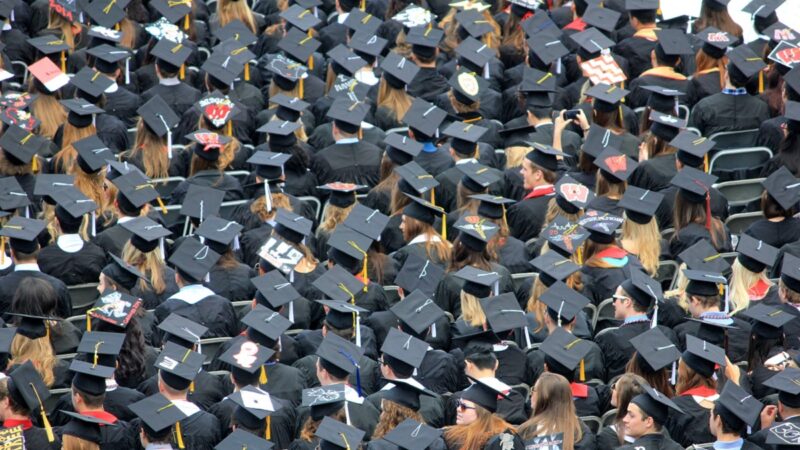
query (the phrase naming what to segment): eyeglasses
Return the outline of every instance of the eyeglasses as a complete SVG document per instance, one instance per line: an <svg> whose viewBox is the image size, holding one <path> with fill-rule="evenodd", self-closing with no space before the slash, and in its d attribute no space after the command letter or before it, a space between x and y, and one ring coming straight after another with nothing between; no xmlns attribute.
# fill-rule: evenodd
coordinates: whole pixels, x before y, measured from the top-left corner
<svg viewBox="0 0 800 450"><path fill-rule="evenodd" d="M620 300L620 301L625 300L630 298L627 296L616 295L612 295L613 300L615 301Z"/></svg>
<svg viewBox="0 0 800 450"><path fill-rule="evenodd" d="M378 358L377 362L381 365L386 365L388 364L384 361L383 357L379 357L381 358Z"/></svg>
<svg viewBox="0 0 800 450"><path fill-rule="evenodd" d="M471 409L473 409L474 411L475 407L473 406L469 406L461 401L460 400L457 404L457 408L463 411Z"/></svg>

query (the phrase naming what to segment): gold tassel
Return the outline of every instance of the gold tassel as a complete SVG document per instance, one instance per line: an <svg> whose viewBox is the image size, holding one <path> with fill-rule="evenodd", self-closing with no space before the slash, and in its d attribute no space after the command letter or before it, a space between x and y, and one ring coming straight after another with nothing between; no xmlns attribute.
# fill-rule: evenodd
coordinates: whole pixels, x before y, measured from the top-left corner
<svg viewBox="0 0 800 450"><path fill-rule="evenodd" d="M298 95L300 99L304 99L304 86L302 77L299 81L299 93Z"/></svg>
<svg viewBox="0 0 800 450"><path fill-rule="evenodd" d="M114 25L114 29L117 31L120 31L120 27L119 23L117 23Z"/></svg>
<svg viewBox="0 0 800 450"><path fill-rule="evenodd" d="M507 230L509 228L507 220L505 204L501 204L502 211L502 215L503 223Z"/></svg>
<svg viewBox="0 0 800 450"><path fill-rule="evenodd" d="M579 371L580 381L582 382L586 380L585 370L585 366L584 359L582 359L580 360Z"/></svg>
<svg viewBox="0 0 800 450"><path fill-rule="evenodd" d="M704 156L704 172L707 173L708 173L709 167L708 155L707 152Z"/></svg>
<svg viewBox="0 0 800 450"><path fill-rule="evenodd" d="M442 222L441 229L442 239L446 241L447 239L447 233L446 214L442 212Z"/></svg>
<svg viewBox="0 0 800 450"><path fill-rule="evenodd" d="M435 188L432 188L431 191L431 203L435 206L436 206L435 193Z"/></svg>
<svg viewBox="0 0 800 450"><path fill-rule="evenodd" d="M39 172L38 157L35 155L34 154L31 164L31 168L34 174L38 173Z"/></svg>
<svg viewBox="0 0 800 450"><path fill-rule="evenodd" d="M46 330L46 334L45 337L49 339L50 337L50 327L48 322L46 321L44 322Z"/></svg>
<svg viewBox="0 0 800 450"><path fill-rule="evenodd" d="M61 68L62 72L66 73L66 55L65 51L62 51L61 54Z"/></svg>
<svg viewBox="0 0 800 450"><path fill-rule="evenodd" d="M5 237L0 237L0 264L4 264L5 262L5 247L6 241Z"/></svg>
<svg viewBox="0 0 800 450"><path fill-rule="evenodd" d="M190 19L188 13L185 17L184 15L184 30L189 30L190 26Z"/></svg>
<svg viewBox="0 0 800 450"><path fill-rule="evenodd" d="M366 4L366 0L361 0L360 5L360 9L363 11L365 11Z"/></svg>
<svg viewBox="0 0 800 450"><path fill-rule="evenodd" d="M310 70L314 70L314 60L313 56L310 56L308 60L308 69Z"/></svg>
<svg viewBox="0 0 800 450"><path fill-rule="evenodd" d="M578 247L578 248L576 251L577 263L578 265L582 265L583 263L582 251L582 247Z"/></svg>
<svg viewBox="0 0 800 450"><path fill-rule="evenodd" d="M268 415L266 419L266 424L265 439L267 440L271 440L271 416Z"/></svg>
<svg viewBox="0 0 800 450"><path fill-rule="evenodd" d="M764 91L764 83L763 70L761 71L759 71L759 78L758 80L759 84L758 89L759 94L763 93Z"/></svg>
<svg viewBox="0 0 800 450"><path fill-rule="evenodd" d="M195 389L195 385L194 381L192 381L189 386L189 391L190 393L194 393Z"/></svg>
<svg viewBox="0 0 800 450"><path fill-rule="evenodd" d="M244 77L245 81L250 81L250 74L249 67L249 63L246 63L244 66Z"/></svg>
<svg viewBox="0 0 800 450"><path fill-rule="evenodd" d="M259 378L259 384L264 385L268 383L268 378L267 373L264 366L262 364L261 368L261 372Z"/></svg>
<svg viewBox="0 0 800 450"><path fill-rule="evenodd" d="M156 199L163 214L166 215L168 212L164 203L160 196L156 198L158 199Z"/></svg>
<svg viewBox="0 0 800 450"><path fill-rule="evenodd" d="M232 124L232 120L230 120L227 122L226 129L226 135L230 137L231 136L233 136Z"/></svg>
<svg viewBox="0 0 800 450"><path fill-rule="evenodd" d="M54 442L54 436L51 424L50 424L43 404L36 388L33 383L29 383L30 388L34 393L40 406L40 411L42 419L42 423L46 431L47 437L49 442ZM49 333L49 327L48 330Z"/></svg>
<svg viewBox="0 0 800 450"><path fill-rule="evenodd" d="M184 80L185 78L185 64L182 64L179 71L179 76L181 80Z"/></svg>
<svg viewBox="0 0 800 450"><path fill-rule="evenodd" d="M185 446L183 440L181 431L180 422L176 422L175 424L175 428L176 438L179 449L185 449Z"/></svg>
<svg viewBox="0 0 800 450"><path fill-rule="evenodd" d="M86 317L86 330L87 332L91 332L91 317L88 311L87 310Z"/></svg>

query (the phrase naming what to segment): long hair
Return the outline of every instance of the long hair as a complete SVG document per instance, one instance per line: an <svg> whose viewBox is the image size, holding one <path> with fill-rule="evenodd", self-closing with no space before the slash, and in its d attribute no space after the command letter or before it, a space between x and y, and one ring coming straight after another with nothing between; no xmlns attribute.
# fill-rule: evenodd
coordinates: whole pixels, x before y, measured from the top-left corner
<svg viewBox="0 0 800 450"><path fill-rule="evenodd" d="M47 28L53 30L60 30L60 37L69 47L68 53L70 54L75 51L76 41L76 35L72 29L73 23L64 18L55 11L56 10L50 9L48 17L48 24Z"/></svg>
<svg viewBox="0 0 800 450"><path fill-rule="evenodd" d="M665 140L659 137L654 134L650 133L651 138L646 141L646 146L649 158L653 158L657 156L673 154L677 152L677 148L669 145L668 141Z"/></svg>
<svg viewBox="0 0 800 450"><path fill-rule="evenodd" d="M10 353L11 357L9 361L9 367L18 364L22 364L30 360L48 387L52 386L55 381L55 376L54 371L57 361L53 348L48 337L46 336L39 338L31 339L20 334L16 334L12 341Z"/></svg>
<svg viewBox="0 0 800 450"><path fill-rule="evenodd" d="M506 164L505 168L510 169L520 167L525 157L532 149L531 147L521 146L512 146L505 149L506 160Z"/></svg>
<svg viewBox="0 0 800 450"><path fill-rule="evenodd" d="M107 193L105 186L106 182L106 170L101 170L93 174L86 173L75 163L66 173L74 175L74 186L86 196L97 204L96 216L98 221L103 217L107 218L104 225L113 220L116 214L113 207L111 199Z"/></svg>
<svg viewBox="0 0 800 450"><path fill-rule="evenodd" d="M472 266L481 270L488 271L492 271L491 256L486 248L481 252L472 250L462 243L459 236L453 243L449 265L447 269L448 272L455 272L467 266Z"/></svg>
<svg viewBox="0 0 800 450"><path fill-rule="evenodd" d="M653 371L648 364L644 363L642 358L636 352L626 365L625 369L626 373L634 374L642 378L652 387L670 398L674 396L675 392L670 380L671 366L668 368L663 368L657 371Z"/></svg>
<svg viewBox="0 0 800 450"><path fill-rule="evenodd" d="M135 143L130 155L132 159L141 153L141 159L145 169L145 174L150 178L165 178L169 176L169 169L170 163L166 150L166 137L159 137L148 128L140 117L137 124L137 129Z"/></svg>
<svg viewBox="0 0 800 450"><path fill-rule="evenodd" d="M463 425L455 425L445 429L444 436L448 448L456 448L459 450L479 450L483 448L489 439L513 427L510 424L495 414L476 404L475 406L476 420L469 424ZM450 445L455 442L458 445Z"/></svg>
<svg viewBox="0 0 800 450"><path fill-rule="evenodd" d="M136 26L134 22L130 19L126 17L122 19L119 23L122 34L121 40L119 44L123 47L128 48L135 48L138 38L138 34Z"/></svg>
<svg viewBox="0 0 800 450"><path fill-rule="evenodd" d="M480 327L484 325L486 321L486 316L481 306L480 301L477 297L462 290L460 293L460 303L462 315L465 322L474 327Z"/></svg>
<svg viewBox="0 0 800 450"><path fill-rule="evenodd" d="M389 85L382 76L379 85L377 101L377 106L386 108L394 114L394 119L398 121L404 116L410 108L413 100L404 89L397 89Z"/></svg>
<svg viewBox="0 0 800 450"><path fill-rule="evenodd" d="M425 423L426 421L419 412L390 400L383 399L380 417L373 434L372 439L379 439L394 429L398 425L407 419L413 419L421 423Z"/></svg>
<svg viewBox="0 0 800 450"><path fill-rule="evenodd" d="M509 14L503 27L502 34L501 46L508 50L518 54L524 54L524 48L526 48L525 37L525 33L521 25L521 18L514 14L514 13Z"/></svg>
<svg viewBox="0 0 800 450"><path fill-rule="evenodd" d="M633 373L623 373L614 384L614 389L617 395L617 403L616 407L617 411L614 419L619 445L624 444L625 430L623 423L623 419L626 415L630 402L635 396L644 392L644 387L648 382L640 376Z"/></svg>
<svg viewBox="0 0 800 450"><path fill-rule="evenodd" d="M527 440L537 436L558 433L563 433L563 450L574 450L575 444L582 439L583 433L580 421L577 416L569 382L561 375L549 372L545 372L540 376L535 385L537 394L533 409L532 417L518 427L518 433L523 440Z"/></svg>
<svg viewBox="0 0 800 450"><path fill-rule="evenodd" d="M433 226L429 224L416 219L410 216L404 216L404 222L403 239L407 242L420 235L424 235L426 239L424 246L427 258L443 262L450 259L451 253L450 244L440 236Z"/></svg>
<svg viewBox="0 0 800 450"><path fill-rule="evenodd" d="M720 30L728 33L739 38L743 35L743 28L735 22L730 15L727 8L719 9L709 8L707 4L709 0L704 0L702 4L700 17L693 25L693 34L709 27L714 27Z"/></svg>
<svg viewBox="0 0 800 450"><path fill-rule="evenodd" d="M534 314L534 317L538 325L536 329L533 330L534 333L537 333L544 329L544 316L546 313L546 306L540 299L540 298L548 288L537 276L533 283L526 307L526 311Z"/></svg>
<svg viewBox="0 0 800 450"><path fill-rule="evenodd" d="M296 83L294 87L290 90L285 90L281 88L276 84L274 79L270 82L268 90L270 99L274 97L281 93L285 94L291 98L297 97L302 99L304 97L300 95L299 87L300 82Z"/></svg>
<svg viewBox="0 0 800 450"><path fill-rule="evenodd" d="M320 231L331 232L340 224L345 220L357 203L353 203L349 207L343 208L329 204L326 209L321 222L317 229Z"/></svg>
<svg viewBox="0 0 800 450"><path fill-rule="evenodd" d="M162 294L167 288L164 272L165 265L160 253L159 249L144 253L139 250L128 241L123 248L122 259L136 268L144 274L149 281L142 279L137 281L140 288L144 291L152 290L155 294Z"/></svg>
<svg viewBox="0 0 800 450"><path fill-rule="evenodd" d="M271 193L272 209L267 211L266 199L265 195L260 195L250 206L250 211L258 216L262 223L274 218L277 213L277 209L283 209L292 212L293 210L288 196L282 193Z"/></svg>
<svg viewBox="0 0 800 450"><path fill-rule="evenodd" d="M219 24L220 28L223 28L230 23L237 20L242 21L252 33L257 34L258 32L255 18L247 2L239 0L220 0L217 7L217 13L219 20Z"/></svg>
<svg viewBox="0 0 800 450"><path fill-rule="evenodd" d="M721 58L714 58L706 53L701 47L695 56L696 68L694 75L696 77L703 72L712 70L713 69L718 69L720 88L723 89L725 85L725 81L727 73L728 56L724 56Z"/></svg>
<svg viewBox="0 0 800 450"><path fill-rule="evenodd" d="M402 192L398 187L397 183L395 183L392 188L390 206L391 211L393 215L401 214L403 210L407 205L411 203L411 199Z"/></svg>
<svg viewBox="0 0 800 450"><path fill-rule="evenodd" d="M461 25L455 20L455 16L459 11L455 8L451 8L445 16L439 23L444 32L444 38L441 44L441 48L451 56L462 40L459 35L459 28ZM501 43L502 30L500 26L491 14L491 9L486 9L481 13L486 24L491 26L492 30L482 36L480 41L488 47L495 51L495 55Z"/></svg>
<svg viewBox="0 0 800 450"><path fill-rule="evenodd" d="M38 128L38 135L52 140L60 126L64 124L66 129L67 123L67 113L59 102L60 94L54 93L42 92L35 88L34 78L32 76L29 85L29 92L38 94L31 104L31 114L41 122Z"/></svg>
<svg viewBox="0 0 800 450"><path fill-rule="evenodd" d="M94 442L83 439L76 436L64 433L61 440L62 444L61 450L100 450L100 445Z"/></svg>
<svg viewBox="0 0 800 450"><path fill-rule="evenodd" d="M617 183L611 183L605 178L607 177L599 169L596 178L596 182L595 191L597 196L605 196L614 199L621 199L625 192L627 187L627 182Z"/></svg>
<svg viewBox="0 0 800 450"><path fill-rule="evenodd" d="M215 170L219 172L219 177L212 186L218 186L221 182L223 178L223 170L217 161L210 161L198 156L194 153L191 158L189 175L192 176L202 171L209 170Z"/></svg>
<svg viewBox="0 0 800 450"><path fill-rule="evenodd" d="M570 222L577 223L580 218L583 214L583 210L579 210L578 212L573 214L565 211L558 203L555 197L549 200L547 206L546 218L544 223L551 223L559 216L564 218L570 221Z"/></svg>
<svg viewBox="0 0 800 450"><path fill-rule="evenodd" d="M679 395L689 389L700 387L706 387L716 389L717 383L712 377L706 377L698 373L684 362L683 357L678 361L677 382L675 390Z"/></svg>
<svg viewBox="0 0 800 450"><path fill-rule="evenodd" d="M701 203L693 203L686 200L679 193L675 197L674 205L673 226L675 230L672 239L677 239L680 230L692 223L699 224L705 226L707 217L705 202ZM719 250L725 242L724 227L721 221L717 218L712 216L711 219L710 240L715 249Z"/></svg>
<svg viewBox="0 0 800 450"><path fill-rule="evenodd" d="M784 337L783 333L779 338L764 338L754 333L751 333L748 348L747 357L748 367L761 367L770 355L770 352L776 348L784 348Z"/></svg>
<svg viewBox="0 0 800 450"><path fill-rule="evenodd" d="M67 121L63 121L63 127L61 149L54 157L56 166L61 168L62 172L66 172L69 167L72 166L77 156L77 151L72 144L83 139L96 135L97 131L94 125L90 125L86 127L78 128L72 125Z"/></svg>
<svg viewBox="0 0 800 450"><path fill-rule="evenodd" d="M299 439L303 441L310 442L314 441L316 439L315 434L322 420L315 420L309 415L308 415L299 433ZM346 422L346 414L343 407L341 408L329 416L327 416L341 422Z"/></svg>
<svg viewBox="0 0 800 450"><path fill-rule="evenodd" d="M660 240L661 238L657 222L654 217L646 224L640 224L631 220L625 215L626 220L623 221L622 228L621 244L624 249L630 253L636 254L645 269L651 276L655 276L658 269L660 252Z"/></svg>
<svg viewBox="0 0 800 450"><path fill-rule="evenodd" d="M615 108L614 111L608 112L593 109L593 117L594 123L602 127L610 130L616 134L622 134L625 132L624 117L621 115L620 108Z"/></svg>
<svg viewBox="0 0 800 450"><path fill-rule="evenodd" d="M751 271L742 265L737 257L732 264L732 273L729 286L730 291L729 295L729 299L731 303L731 314L746 309L750 306L751 300L761 300L750 293L751 289L760 281L770 286L775 285L769 278L766 270L756 273Z"/></svg>
<svg viewBox="0 0 800 450"><path fill-rule="evenodd" d="M585 260L584 264L586 267L607 268L613 267L600 258L595 256L604 250L613 247L619 248L616 242L608 244L603 244L595 242L588 238L583 244L583 248L582 248Z"/></svg>
<svg viewBox="0 0 800 450"><path fill-rule="evenodd" d="M389 192L391 199L391 189L400 181L400 176L393 169L397 166L387 155L385 151L381 159L380 174L380 181L373 189L373 191L384 192Z"/></svg>

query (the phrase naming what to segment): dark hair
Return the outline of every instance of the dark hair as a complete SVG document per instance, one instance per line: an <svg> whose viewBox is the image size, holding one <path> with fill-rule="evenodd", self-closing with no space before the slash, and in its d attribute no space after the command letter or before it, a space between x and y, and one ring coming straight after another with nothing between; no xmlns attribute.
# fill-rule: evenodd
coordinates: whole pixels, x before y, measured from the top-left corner
<svg viewBox="0 0 800 450"><path fill-rule="evenodd" d="M705 203L695 203L685 200L679 191L675 197L674 208L673 224L675 232L672 238L673 240L678 238L680 230L691 223L697 223L705 226L707 216ZM711 227L709 233L711 244L718 250L725 242L725 228L720 220L712 216L711 219Z"/></svg>
<svg viewBox="0 0 800 450"><path fill-rule="evenodd" d="M50 283L42 279L33 277L27 277L22 279L14 295L11 306L11 312L22 314L42 316L46 316L54 314L57 307L57 295L55 290Z"/></svg>
<svg viewBox="0 0 800 450"><path fill-rule="evenodd" d="M73 392L82 398L87 407L91 409L99 409L103 407L104 401L106 396L104 391L101 395L95 395L89 394L77 388L73 384L72 388Z"/></svg>
<svg viewBox="0 0 800 450"><path fill-rule="evenodd" d="M796 207L792 207L787 210L783 209L779 203L765 190L762 194L760 203L761 209L766 219L781 217L787 218L788 219L793 217L797 211Z"/></svg>
<svg viewBox="0 0 800 450"><path fill-rule="evenodd" d="M475 365L478 369L485 370L494 370L498 361L494 353L490 352L476 352L470 354L465 357L465 360L470 362Z"/></svg>
<svg viewBox="0 0 800 450"><path fill-rule="evenodd" d="M748 367L760 367L768 358L773 349L784 346L784 340L783 335L779 338L774 338L770 339L759 336L755 333L751 333L747 354Z"/></svg>
<svg viewBox="0 0 800 450"><path fill-rule="evenodd" d="M451 261L449 271L455 272L466 266L472 266L482 270L492 270L490 262L491 258L487 248L485 248L481 253L470 249L461 242L460 238L456 238L453 244L451 255Z"/></svg>
<svg viewBox="0 0 800 450"><path fill-rule="evenodd" d="M657 15L657 10L634 10L629 12L631 18L635 18L641 23L646 24L655 23Z"/></svg>
<svg viewBox="0 0 800 450"><path fill-rule="evenodd" d="M787 121L787 133L780 145L777 157L779 164L786 167L792 174L796 176L800 175L800 141L797 136L800 135L800 124L794 125L792 121Z"/></svg>
<svg viewBox="0 0 800 450"><path fill-rule="evenodd" d="M146 371L145 360L146 345L144 336L139 319L139 315L145 313L141 308L137 313L132 316L125 330L126 335L123 341L123 345L117 358L118 365L114 374L115 379L119 385L126 387L134 388L143 380ZM96 321L96 331L121 332L120 328L108 323L104 321Z"/></svg>

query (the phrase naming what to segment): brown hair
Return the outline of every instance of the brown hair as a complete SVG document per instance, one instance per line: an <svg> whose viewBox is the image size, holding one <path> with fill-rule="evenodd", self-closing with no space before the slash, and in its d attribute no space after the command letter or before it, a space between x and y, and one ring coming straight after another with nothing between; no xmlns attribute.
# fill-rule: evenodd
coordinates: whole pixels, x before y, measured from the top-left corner
<svg viewBox="0 0 800 450"><path fill-rule="evenodd" d="M391 400L383 399L381 407L382 411L374 432L371 439L376 440L381 438L406 419L413 419L421 423L425 423L426 421L419 412Z"/></svg>
<svg viewBox="0 0 800 450"><path fill-rule="evenodd" d="M316 432L322 420L316 421L309 415L306 419L299 434L299 439L308 442L314 441ZM341 422L346 422L346 414L343 407L331 415L327 416Z"/></svg>
<svg viewBox="0 0 800 450"><path fill-rule="evenodd" d="M614 421L616 428L618 442L621 446L624 442L625 432L622 420L626 415L630 402L635 396L644 392L644 387L648 382L640 376L633 373L623 373L613 385L613 389L617 392L617 410ZM660 389L656 388L663 393Z"/></svg>
<svg viewBox="0 0 800 450"><path fill-rule="evenodd" d="M698 373L686 364L682 357L678 362L677 375L677 383L675 389L679 395L684 392L690 389L700 387L704 387L716 389L717 383L712 377L706 377Z"/></svg>
<svg viewBox="0 0 800 450"><path fill-rule="evenodd" d="M606 196L613 199L621 199L625 192L627 187L627 182L617 183L610 183L602 172L598 168L598 173L596 177L596 182L595 191L597 196Z"/></svg>
<svg viewBox="0 0 800 450"><path fill-rule="evenodd" d="M489 439L513 427L500 417L490 412L484 408L476 404L475 411L477 416L476 420L469 424L463 425L456 425L445 428L443 436L448 448L462 450L478 450L482 449Z"/></svg>
<svg viewBox="0 0 800 450"><path fill-rule="evenodd" d="M450 259L451 251L450 244L442 238L432 225L418 220L410 216L404 216L405 225L403 232L403 237L405 241L409 241L419 235L426 235L425 249L427 258L434 259L441 261L446 261ZM434 236L439 237L439 240L435 240Z"/></svg>
<svg viewBox="0 0 800 450"><path fill-rule="evenodd" d="M730 15L727 8L720 9L708 8L707 1L703 1L700 18L693 24L693 34L709 27L714 27L720 30L728 33L739 38L743 36L743 28L735 22Z"/></svg>
<svg viewBox="0 0 800 450"><path fill-rule="evenodd" d="M31 114L41 122L38 128L38 135L52 140L56 133L59 127L63 124L66 129L67 125L67 113L59 102L57 94L52 94L45 92L40 92L36 91L38 94L31 104ZM30 89L35 85L32 76L29 85L29 91L33 92L36 89Z"/></svg>
<svg viewBox="0 0 800 450"><path fill-rule="evenodd" d="M266 195L260 195L250 206L250 211L258 216L261 221L265 222L274 218L277 212L277 209L284 209L290 212L293 212L290 201L288 196L282 193L271 193L272 210L267 212L266 203Z"/></svg>
<svg viewBox="0 0 800 450"><path fill-rule="evenodd" d="M134 146L130 153L130 158L134 158L137 154L142 153L141 159L145 169L145 174L150 178L165 178L169 176L169 167L170 163L166 150L166 137L159 137L154 133L148 129L141 117L138 121L135 142Z"/></svg>
<svg viewBox="0 0 800 450"><path fill-rule="evenodd" d="M53 157L57 167L60 167L61 171L66 172L74 163L77 156L77 151L72 144L83 139L96 135L97 131L93 124L86 127L79 128L72 125L66 120L63 125L62 142L60 151Z"/></svg>
<svg viewBox="0 0 800 450"><path fill-rule="evenodd" d="M62 444L61 450L100 450L99 444L94 442L82 439L76 436L64 433L61 440Z"/></svg>
<svg viewBox="0 0 800 450"><path fill-rule="evenodd" d="M701 203L695 203L685 200L679 191L675 197L674 204L673 226L675 230L672 239L677 239L680 230L692 223L699 224L705 226L707 218L706 207L705 202ZM711 220L711 228L709 232L712 244L718 251L725 241L724 232L724 227L721 221L712 215Z"/></svg>
<svg viewBox="0 0 800 450"><path fill-rule="evenodd" d="M696 61L696 70L694 74L695 78L703 72L710 71L714 69L718 69L720 87L721 89L725 87L725 82L727 71L727 67L728 59L726 55L721 58L714 58L709 55L701 48L697 52L695 59Z"/></svg>
<svg viewBox="0 0 800 450"><path fill-rule="evenodd" d="M548 288L537 276L534 280L526 306L526 311L533 313L538 326L533 332L537 333L543 330L545 325L544 320L544 316L546 313L546 305L539 300L541 296Z"/></svg>
<svg viewBox="0 0 800 450"><path fill-rule="evenodd" d="M220 28L223 28L230 23L237 20L242 21L252 33L257 34L258 32L255 18L247 2L239 0L219 0L217 8L217 13Z"/></svg>
<svg viewBox="0 0 800 450"><path fill-rule="evenodd" d="M545 371L539 378L533 388L536 393L536 400L533 406L533 416L518 427L518 433L524 441L540 435L563 432L563 450L574 450L575 444L583 438L581 423L576 414L575 406L572 400L572 393L569 382L561 375Z"/></svg>
<svg viewBox="0 0 800 450"><path fill-rule="evenodd" d="M382 77L379 83L379 87L377 99L377 107L383 107L394 113L395 120L399 121L407 112L410 108L413 100L404 89L397 89L389 85L383 77Z"/></svg>
<svg viewBox="0 0 800 450"><path fill-rule="evenodd" d="M657 371L653 371L647 366L640 364L640 357L635 352L625 367L626 372L643 378L645 382L660 392L671 398L675 395L674 389L670 381L670 374L667 370L663 368Z"/></svg>

